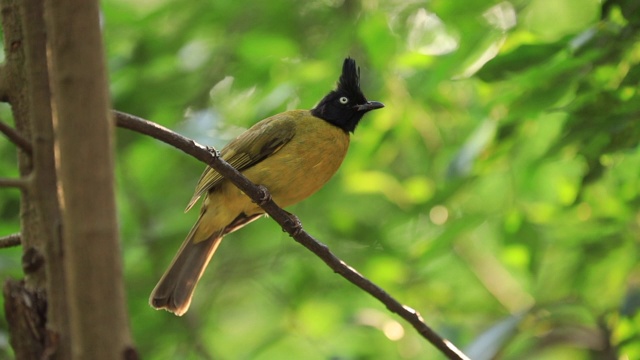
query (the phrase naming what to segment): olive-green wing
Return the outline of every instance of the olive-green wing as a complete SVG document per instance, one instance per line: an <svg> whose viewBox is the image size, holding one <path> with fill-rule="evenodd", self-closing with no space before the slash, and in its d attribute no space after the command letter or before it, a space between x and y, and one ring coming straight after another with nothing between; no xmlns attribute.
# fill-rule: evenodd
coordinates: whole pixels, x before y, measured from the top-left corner
<svg viewBox="0 0 640 360"><path fill-rule="evenodd" d="M246 131L225 146L221 151L221 157L240 172L256 164L275 153L291 140L295 133L295 118L287 113L283 113L263 120ZM191 209L196 202L205 192L219 184L224 179L221 175L210 167L207 167L201 176L196 188L193 196L186 208L185 212Z"/></svg>

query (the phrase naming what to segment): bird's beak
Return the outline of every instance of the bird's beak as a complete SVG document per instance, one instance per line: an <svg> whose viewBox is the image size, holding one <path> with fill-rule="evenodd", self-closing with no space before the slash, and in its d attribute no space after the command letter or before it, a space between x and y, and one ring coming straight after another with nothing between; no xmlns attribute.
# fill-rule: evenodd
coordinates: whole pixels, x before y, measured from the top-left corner
<svg viewBox="0 0 640 360"><path fill-rule="evenodd" d="M370 101L366 103L361 105L357 105L356 107L357 111L365 112L377 109L383 108L384 104L381 103L376 101Z"/></svg>

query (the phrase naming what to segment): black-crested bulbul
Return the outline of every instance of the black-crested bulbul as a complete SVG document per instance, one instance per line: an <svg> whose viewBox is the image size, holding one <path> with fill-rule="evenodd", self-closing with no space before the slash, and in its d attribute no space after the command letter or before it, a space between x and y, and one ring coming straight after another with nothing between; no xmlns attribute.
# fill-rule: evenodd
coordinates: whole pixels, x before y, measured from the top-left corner
<svg viewBox="0 0 640 360"><path fill-rule="evenodd" d="M283 208L295 204L316 192L334 175L346 155L350 140L349 133L353 131L366 113L384 106L381 102L368 101L360 89L359 78L359 69L353 59L346 58L336 89L330 92L311 110L292 110L269 117L257 123L228 144L221 151L222 158L241 172L254 183L265 186L276 203ZM200 197L204 197L199 218L187 236L171 264L154 289L150 297L150 305L157 309L165 309L181 316L188 310L195 287L223 236L240 228L263 215L264 211L230 182L208 166L201 177L186 210L190 210Z"/></svg>

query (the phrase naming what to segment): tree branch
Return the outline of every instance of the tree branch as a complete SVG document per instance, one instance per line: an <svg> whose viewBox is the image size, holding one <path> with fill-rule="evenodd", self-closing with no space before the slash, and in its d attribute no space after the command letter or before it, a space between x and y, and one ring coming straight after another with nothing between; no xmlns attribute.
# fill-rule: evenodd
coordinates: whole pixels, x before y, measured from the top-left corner
<svg viewBox="0 0 640 360"><path fill-rule="evenodd" d="M428 326L418 312L411 308L402 304L381 288L363 276L332 253L327 246L318 241L302 229L298 221L272 201L264 187L257 186L251 182L238 171L218 156L218 152L214 151L159 125L135 116L117 111L113 111L117 126L129 129L152 137L173 146L207 164L230 181L260 206L298 242L318 256L334 271L381 302L391 311L397 314L411 324L418 332L422 336L437 348L450 359L469 359L450 342L444 339Z"/></svg>
<svg viewBox="0 0 640 360"><path fill-rule="evenodd" d="M29 180L22 178L0 178L0 188L5 187L10 187L19 188L23 190L27 188L29 184Z"/></svg>
<svg viewBox="0 0 640 360"><path fill-rule="evenodd" d="M1 237L0 238L0 248L6 248L15 247L21 245L21 237L20 233L16 233Z"/></svg>
<svg viewBox="0 0 640 360"><path fill-rule="evenodd" d="M28 154L32 154L32 146L30 142L14 129L9 126L0 120L0 132L6 135L7 138L13 143Z"/></svg>

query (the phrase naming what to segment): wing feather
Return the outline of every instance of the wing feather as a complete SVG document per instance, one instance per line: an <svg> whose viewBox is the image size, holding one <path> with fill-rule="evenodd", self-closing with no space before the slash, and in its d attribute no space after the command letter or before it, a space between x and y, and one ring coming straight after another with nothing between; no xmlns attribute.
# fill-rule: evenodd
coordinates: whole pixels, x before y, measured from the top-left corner
<svg viewBox="0 0 640 360"><path fill-rule="evenodd" d="M297 111L290 111L263 120L256 124L229 143L221 150L221 157L240 172L253 166L268 157L274 154L287 144L295 134L295 125L296 117L292 115ZM221 183L224 177L210 167L207 167L201 176L195 189L194 194L186 208L185 212L191 209L198 200L203 194Z"/></svg>

